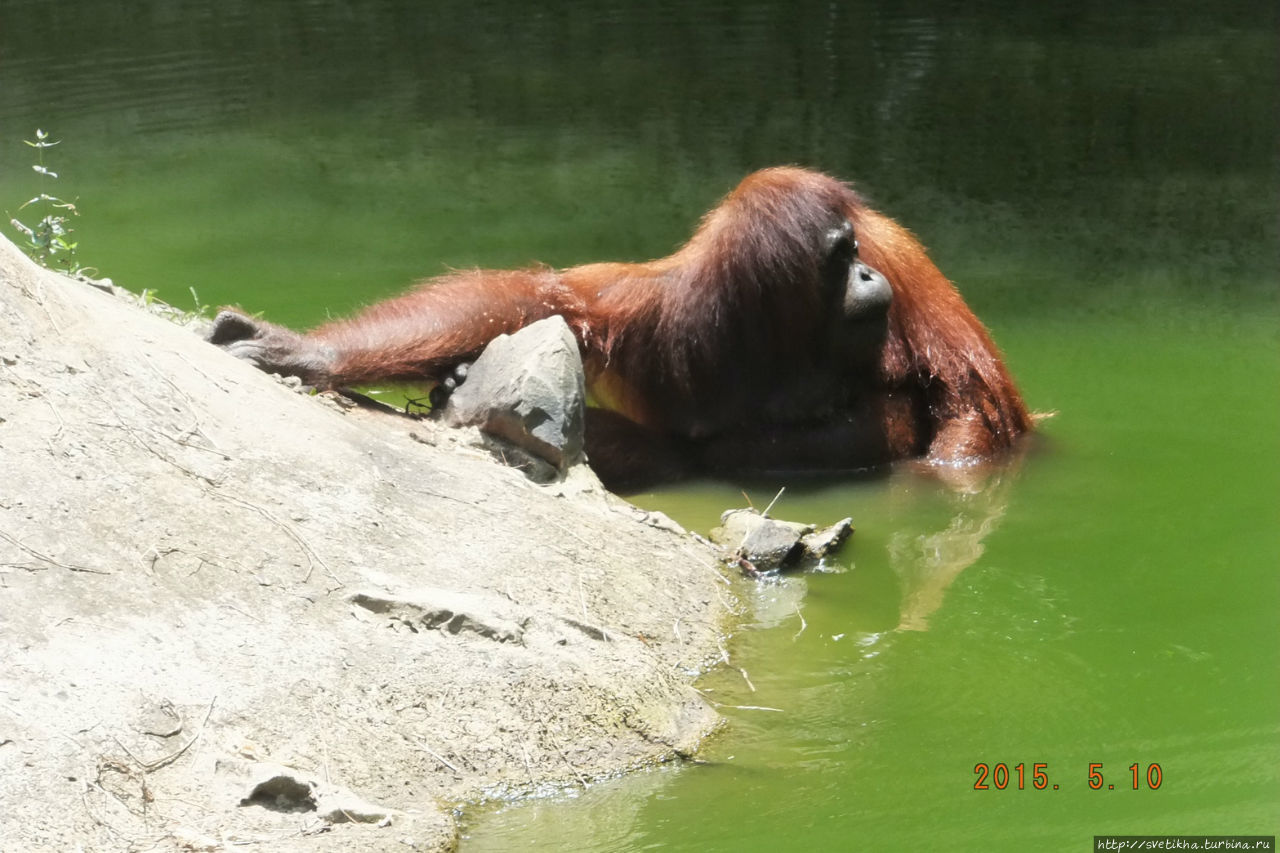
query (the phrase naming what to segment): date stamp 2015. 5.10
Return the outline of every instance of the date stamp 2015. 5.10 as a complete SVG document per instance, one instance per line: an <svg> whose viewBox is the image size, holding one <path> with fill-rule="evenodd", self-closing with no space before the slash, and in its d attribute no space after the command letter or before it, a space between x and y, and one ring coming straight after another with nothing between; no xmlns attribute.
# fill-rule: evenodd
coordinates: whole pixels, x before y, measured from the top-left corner
<svg viewBox="0 0 1280 853"><path fill-rule="evenodd" d="M1108 781L1102 762L1088 763L1087 773L1081 773L1074 777L1074 782L1057 782L1050 779L1048 762L1018 763L1011 767L1005 762L990 764L981 761L974 766L975 781L973 790L1058 790L1065 785L1082 784L1093 790L1158 790L1164 782L1163 771L1159 763L1141 764L1136 762L1129 765L1119 781Z"/></svg>

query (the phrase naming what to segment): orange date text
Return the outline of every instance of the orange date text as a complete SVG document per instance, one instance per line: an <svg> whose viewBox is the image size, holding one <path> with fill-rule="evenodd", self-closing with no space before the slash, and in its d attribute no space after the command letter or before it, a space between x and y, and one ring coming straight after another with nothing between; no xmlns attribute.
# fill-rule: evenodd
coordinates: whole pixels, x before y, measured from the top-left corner
<svg viewBox="0 0 1280 853"><path fill-rule="evenodd" d="M980 762L974 765L975 782L973 790L1024 790L1029 787L1034 790L1060 790L1061 784L1050 781L1048 762L1007 764L1003 762L992 764ZM1151 763L1144 766L1136 762L1129 765L1120 777L1112 776L1113 781L1108 781L1102 762L1088 763L1087 774L1083 775L1082 781L1092 790L1140 789L1158 790L1163 782L1163 771L1160 763Z"/></svg>

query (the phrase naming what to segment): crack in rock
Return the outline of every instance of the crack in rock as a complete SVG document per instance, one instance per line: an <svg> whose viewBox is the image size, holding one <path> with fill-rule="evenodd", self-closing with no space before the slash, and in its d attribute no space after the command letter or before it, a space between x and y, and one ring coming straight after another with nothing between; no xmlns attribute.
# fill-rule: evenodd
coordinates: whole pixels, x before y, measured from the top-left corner
<svg viewBox="0 0 1280 853"><path fill-rule="evenodd" d="M510 609L504 603L490 597L435 589L418 589L412 595L374 592L358 592L349 597L352 603L371 612L386 616L405 625L415 632L438 629L454 635L468 633L494 642L523 644L524 630L522 624L498 611Z"/></svg>

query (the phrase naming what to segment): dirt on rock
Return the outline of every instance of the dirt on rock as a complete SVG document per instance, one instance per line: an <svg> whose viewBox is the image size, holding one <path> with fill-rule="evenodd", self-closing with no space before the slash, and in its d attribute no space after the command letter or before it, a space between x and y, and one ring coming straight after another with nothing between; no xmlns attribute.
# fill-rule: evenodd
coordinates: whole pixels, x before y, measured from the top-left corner
<svg viewBox="0 0 1280 853"><path fill-rule="evenodd" d="M737 604L723 565L662 515L643 512L605 492L584 467L552 486L536 485L439 426L300 394L123 298L36 267L10 243L0 239L0 850L17 850L439 850L453 847L455 804L557 784L569 785L691 752L718 719L690 682L723 656L723 630Z"/></svg>

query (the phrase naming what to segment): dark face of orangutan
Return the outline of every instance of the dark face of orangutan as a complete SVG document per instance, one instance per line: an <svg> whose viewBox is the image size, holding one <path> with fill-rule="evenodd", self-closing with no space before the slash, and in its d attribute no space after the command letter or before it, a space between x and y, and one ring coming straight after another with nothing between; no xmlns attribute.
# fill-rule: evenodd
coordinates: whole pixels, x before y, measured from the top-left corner
<svg viewBox="0 0 1280 853"><path fill-rule="evenodd" d="M869 381L876 371L882 347L888 335L888 313L894 296L889 281L879 272L858 259L858 243L851 223L846 220L824 235L826 257L823 273L824 298L833 310L829 337L834 362L854 376L866 375Z"/></svg>

